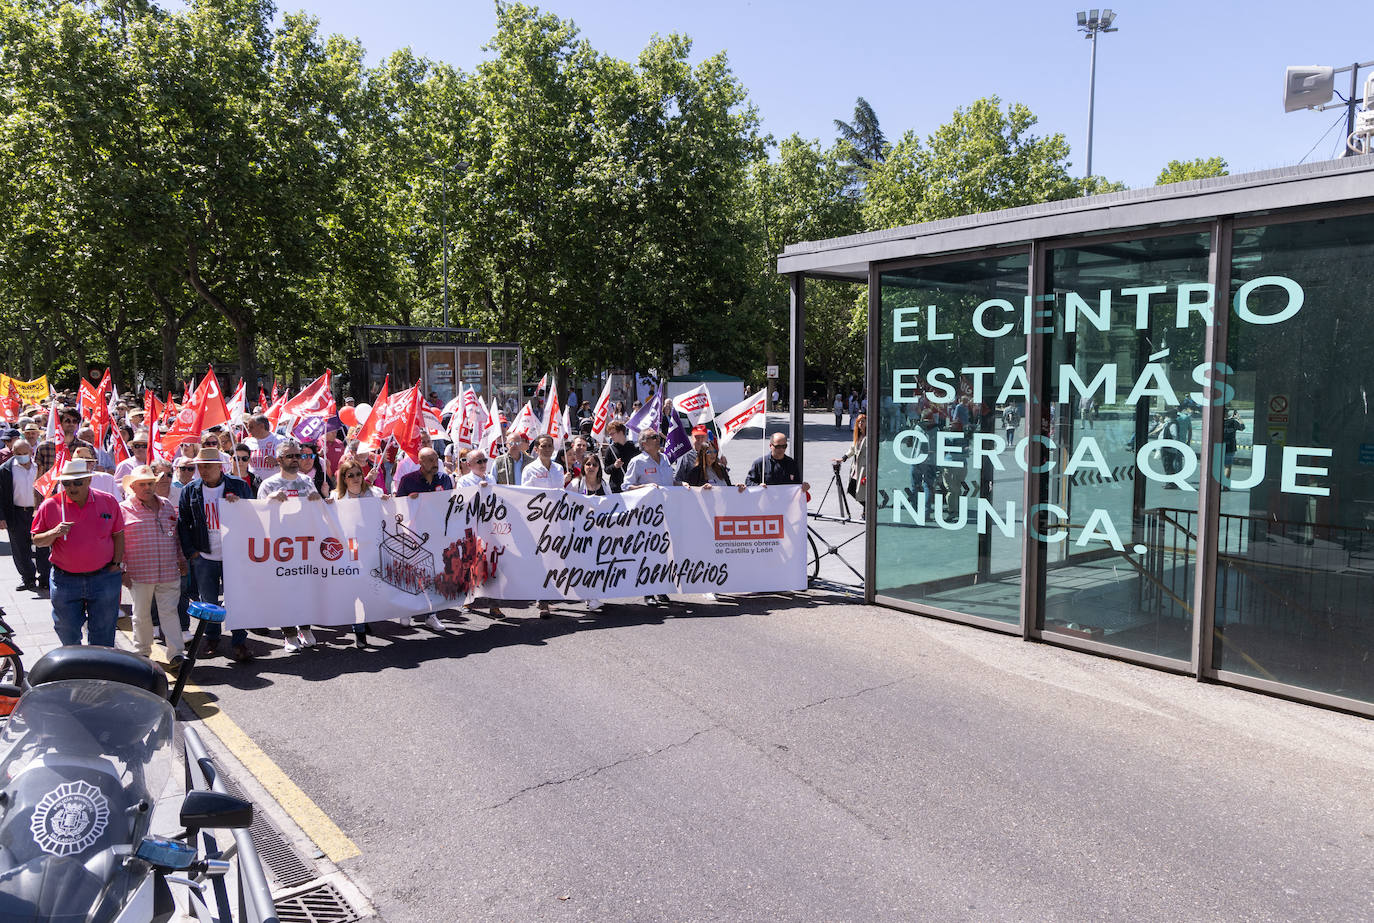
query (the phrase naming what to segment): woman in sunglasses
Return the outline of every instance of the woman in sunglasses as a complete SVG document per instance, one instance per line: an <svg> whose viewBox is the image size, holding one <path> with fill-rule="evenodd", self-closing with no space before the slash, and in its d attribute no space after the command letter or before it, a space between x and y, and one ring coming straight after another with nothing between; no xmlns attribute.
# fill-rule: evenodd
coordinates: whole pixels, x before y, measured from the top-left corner
<svg viewBox="0 0 1374 923"><path fill-rule="evenodd" d="M376 497L380 499L384 496L380 489L367 483L363 466L357 458L352 456L345 456L339 463L337 485L334 492L336 500ZM356 644L359 648L366 646L366 636L369 630L366 623L357 623L353 628Z"/></svg>

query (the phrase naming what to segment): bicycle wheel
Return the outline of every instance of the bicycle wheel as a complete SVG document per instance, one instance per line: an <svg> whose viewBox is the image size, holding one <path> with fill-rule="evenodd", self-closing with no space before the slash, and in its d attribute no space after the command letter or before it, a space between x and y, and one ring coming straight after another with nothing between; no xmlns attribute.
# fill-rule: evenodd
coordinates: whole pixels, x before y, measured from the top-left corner
<svg viewBox="0 0 1374 923"><path fill-rule="evenodd" d="M24 668L20 656L13 654L0 656L0 684L12 684L22 688L24 679Z"/></svg>
<svg viewBox="0 0 1374 923"><path fill-rule="evenodd" d="M813 535L808 534L809 555L808 560L808 582L814 581L818 578L820 566L820 552Z"/></svg>

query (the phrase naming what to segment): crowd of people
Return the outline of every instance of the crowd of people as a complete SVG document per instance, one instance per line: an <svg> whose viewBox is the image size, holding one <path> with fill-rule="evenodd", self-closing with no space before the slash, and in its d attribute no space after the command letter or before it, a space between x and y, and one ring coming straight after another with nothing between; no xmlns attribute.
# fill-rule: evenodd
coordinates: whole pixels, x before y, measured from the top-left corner
<svg viewBox="0 0 1374 923"><path fill-rule="evenodd" d="M348 428L336 414L317 441L295 437L289 417L275 425L261 404L239 418L167 447L141 407L120 402L109 405L110 433L102 445L71 394L58 393L42 404L24 406L13 426L0 423L0 513L23 590L49 597L57 636L66 644L113 645L124 590L131 604L134 647L146 657L161 639L173 671L185 661L191 600L220 604L224 578L219 505L243 500L344 502L368 496L417 498L420 494L497 484L569 491L593 497L664 486L706 490L753 485L805 484L782 433L773 434L768 453L753 463L738 484L710 426L693 427L690 448L670 462L659 427L630 430L625 407L615 407L600 444L591 437L591 407L583 401L576 430L561 448L551 434L503 434L488 450L449 442L447 418L439 436L420 429L414 458L401 451L393 438L379 448L359 441L363 423ZM224 655L240 663L254 658L247 630L233 629L226 647L219 624L210 624L201 656ZM282 628L281 644L291 652L317 644L310 625ZM474 610L502 619L501 600L474 600ZM446 630L436 612L415 618L436 632ZM350 627L358 647L368 646L368 625ZM551 615L550 601L535 601L541 618ZM648 605L667 604L667 596L645 597ZM586 608L596 611L602 602L590 599Z"/></svg>

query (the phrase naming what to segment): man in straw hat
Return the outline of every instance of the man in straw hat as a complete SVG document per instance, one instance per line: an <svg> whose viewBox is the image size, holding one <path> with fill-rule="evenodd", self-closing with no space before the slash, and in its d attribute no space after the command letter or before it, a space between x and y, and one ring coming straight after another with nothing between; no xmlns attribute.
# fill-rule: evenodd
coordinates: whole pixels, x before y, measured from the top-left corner
<svg viewBox="0 0 1374 923"><path fill-rule="evenodd" d="M112 495L90 488L92 470L85 459L69 460L55 479L60 485L59 493L44 500L35 514L32 526L33 545L50 548L51 574L51 602L55 632L64 645L81 645L84 625L89 644L114 647L124 555L124 525L122 509Z"/></svg>
<svg viewBox="0 0 1374 923"><path fill-rule="evenodd" d="M158 615L171 665L179 668L184 658L184 646L178 610L182 576L188 571L177 535L178 509L169 499L158 495L155 489L158 476L149 465L139 465L122 478L121 485L126 498L121 506L125 524L124 585L130 589L133 603L132 618L136 651L145 657L150 656L153 637L152 603L156 598Z"/></svg>
<svg viewBox="0 0 1374 923"><path fill-rule="evenodd" d="M182 551L193 569L199 600L218 605L223 585L223 563L220 528L220 503L252 498L247 483L224 473L222 452L212 447L203 447L195 458L198 477L183 488L179 500L177 529ZM234 629L231 634L231 658L240 662L252 659L247 647L247 630ZM222 630L221 625L212 623L206 631L206 657L217 652Z"/></svg>

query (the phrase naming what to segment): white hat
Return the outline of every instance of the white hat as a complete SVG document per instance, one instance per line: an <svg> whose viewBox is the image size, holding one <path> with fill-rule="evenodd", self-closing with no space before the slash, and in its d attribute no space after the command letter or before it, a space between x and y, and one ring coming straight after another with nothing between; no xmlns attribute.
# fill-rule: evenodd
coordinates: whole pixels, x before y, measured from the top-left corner
<svg viewBox="0 0 1374 923"><path fill-rule="evenodd" d="M91 477L93 472L89 470L86 459L72 459L65 464L61 472L54 480L59 481L70 481L86 479Z"/></svg>

